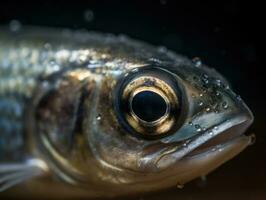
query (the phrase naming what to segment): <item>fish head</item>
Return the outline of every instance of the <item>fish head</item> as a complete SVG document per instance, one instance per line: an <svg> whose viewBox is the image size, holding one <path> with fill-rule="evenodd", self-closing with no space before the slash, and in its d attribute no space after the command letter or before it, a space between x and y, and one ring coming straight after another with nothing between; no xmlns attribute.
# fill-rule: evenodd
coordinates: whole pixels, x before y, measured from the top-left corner
<svg viewBox="0 0 266 200"><path fill-rule="evenodd" d="M242 151L253 141L254 137L244 135L245 130L249 127L253 120L253 115L241 98L233 92L227 80L216 71L203 65L199 66L188 60L184 62L145 60L138 64L120 63L121 69L110 69L99 73L88 68L79 68L66 73L58 80L51 79L50 83L42 84L46 91L36 102L36 128L38 132L37 140L39 144L40 152L54 173L66 182L88 188L92 188L100 193L105 190L106 195L112 196L126 194L152 191L183 184L193 179L207 174Z"/></svg>

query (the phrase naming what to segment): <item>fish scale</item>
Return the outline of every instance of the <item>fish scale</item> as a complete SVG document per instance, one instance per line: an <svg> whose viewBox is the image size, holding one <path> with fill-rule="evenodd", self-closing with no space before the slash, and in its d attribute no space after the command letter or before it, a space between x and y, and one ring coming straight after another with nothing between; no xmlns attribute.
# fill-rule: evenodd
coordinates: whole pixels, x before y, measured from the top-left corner
<svg viewBox="0 0 266 200"><path fill-rule="evenodd" d="M2 65L0 64L0 115L1 116L0 121L1 138L0 139L1 143L0 148L0 161L3 160L7 161L7 159L10 161L23 159L23 148L25 147L24 126L23 114L25 109L25 106L28 101L28 97L32 92L31 88L34 83L28 81L26 77L21 77L17 75L12 77L12 66L9 66L8 74L6 68L1 67Z"/></svg>
<svg viewBox="0 0 266 200"><path fill-rule="evenodd" d="M0 145L0 160L7 160L7 153L9 160L14 160L14 155L19 155L23 154L22 148L26 145L27 139L24 134L25 126L23 118L23 114L25 112L25 107L31 100L39 78L48 76L58 71L71 63L80 62L79 58L88 59L94 64L101 63L100 67L106 63L97 58L97 54L93 49L80 50L76 50L72 43L69 44L68 37L64 38L63 42L60 42L62 35L60 34L56 35L57 40L55 41L44 33L39 33L42 35L40 40L36 39L32 40L31 32L24 34L3 29L0 33L0 111L1 121L0 128L1 132ZM90 37L89 36L88 40L95 39ZM10 146L12 146L13 150L10 150ZM13 139L10 140L11 134ZM96 46L99 44L96 41ZM99 41L102 39L100 36Z"/></svg>
<svg viewBox="0 0 266 200"><path fill-rule="evenodd" d="M48 72L52 73L52 68L48 65L42 65L47 61L43 55L48 55L44 50L39 51L29 46L32 44L26 45L24 43L22 48L19 41L14 41L7 39L0 42L0 106L0 128L1 132L0 145L0 161L7 161L22 160L25 155L23 148L25 148L27 138L25 136L24 129L25 131L23 116L25 108L31 97L35 87L37 79L37 77Z"/></svg>
<svg viewBox="0 0 266 200"><path fill-rule="evenodd" d="M15 160L19 160L23 159L23 152L22 150L24 146L23 143L24 138L23 137L23 123L22 123L24 104L25 99L20 97L22 96L16 92L10 90L7 95L7 90L4 92L1 91L0 98L0 128L1 132L0 145L0 162L3 160L7 161L8 160L10 161ZM1 85L2 89L5 85Z"/></svg>

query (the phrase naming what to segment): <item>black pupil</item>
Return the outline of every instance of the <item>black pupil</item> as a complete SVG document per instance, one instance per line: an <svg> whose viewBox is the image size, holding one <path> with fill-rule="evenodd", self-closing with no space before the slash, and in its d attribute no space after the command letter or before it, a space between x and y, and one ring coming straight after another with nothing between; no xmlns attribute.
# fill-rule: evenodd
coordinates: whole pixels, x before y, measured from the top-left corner
<svg viewBox="0 0 266 200"><path fill-rule="evenodd" d="M142 91L135 95L132 100L132 109L135 114L142 120L143 120L147 122L152 122L159 119L160 118L166 113L167 106L165 100L158 94L154 92L150 91Z"/></svg>

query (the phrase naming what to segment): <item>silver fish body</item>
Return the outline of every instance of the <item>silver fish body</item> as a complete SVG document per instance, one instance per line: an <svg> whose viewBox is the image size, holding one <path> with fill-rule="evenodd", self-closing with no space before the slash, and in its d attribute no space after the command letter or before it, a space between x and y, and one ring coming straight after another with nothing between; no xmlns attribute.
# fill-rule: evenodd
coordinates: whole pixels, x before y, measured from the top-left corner
<svg viewBox="0 0 266 200"><path fill-rule="evenodd" d="M205 175L236 155L248 146L254 137L242 134L253 121L252 113L245 104L231 89L227 81L217 72L200 63L196 63L161 47L157 48L151 45L120 36L81 31L60 30L45 28L23 27L23 30L11 31L6 28L0 29L0 183L5 186L12 185L7 177L4 169L10 166L17 168L30 168L18 183L36 175L37 179L29 180L20 187L29 189L29 193L25 194L23 189L17 189L16 193L28 196L42 194L49 196L63 197L67 196L109 197L148 192L183 184L197 177ZM47 188L53 187L53 191L47 195ZM150 104L157 107L145 111ZM28 171L37 171L31 177ZM12 181L16 183L16 173ZM145 104L148 99L155 99ZM164 110L160 113L160 105ZM55 176L58 180L53 180Z"/></svg>

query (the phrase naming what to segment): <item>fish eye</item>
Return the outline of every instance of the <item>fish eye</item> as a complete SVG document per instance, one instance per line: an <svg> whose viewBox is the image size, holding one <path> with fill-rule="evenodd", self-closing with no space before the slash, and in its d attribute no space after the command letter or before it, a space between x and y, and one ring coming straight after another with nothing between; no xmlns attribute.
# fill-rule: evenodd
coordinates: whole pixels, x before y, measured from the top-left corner
<svg viewBox="0 0 266 200"><path fill-rule="evenodd" d="M114 98L114 106L117 118L122 127L131 133L138 136L149 139L154 139L165 136L177 131L179 125L184 117L184 108L183 110L184 99L181 85L180 84L175 76L166 70L159 68L144 67L142 68L133 70L118 81L115 91Z"/></svg>
<svg viewBox="0 0 266 200"><path fill-rule="evenodd" d="M138 119L143 121L146 122L153 122L160 119L162 117L167 114L168 108L168 103L166 99L155 91L150 90L146 90L137 92L131 99L130 102L132 114L134 114Z"/></svg>

